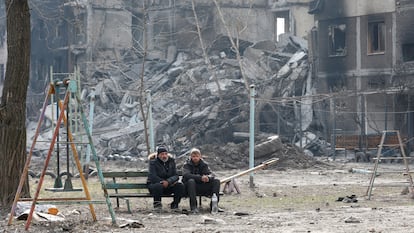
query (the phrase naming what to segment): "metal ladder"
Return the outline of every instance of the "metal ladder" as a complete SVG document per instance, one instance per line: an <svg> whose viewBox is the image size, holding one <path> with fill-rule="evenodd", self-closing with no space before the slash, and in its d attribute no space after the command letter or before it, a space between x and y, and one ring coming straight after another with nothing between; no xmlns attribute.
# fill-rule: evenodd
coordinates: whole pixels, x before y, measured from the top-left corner
<svg viewBox="0 0 414 233"><path fill-rule="evenodd" d="M400 134L398 130L386 130L384 131L383 131L380 143L378 147L377 155L376 155L373 172L372 173L369 184L366 194L368 200L370 200L375 179L380 161L383 160L391 160L402 159L404 163L405 169L405 173L408 177L409 183L410 183L409 188L410 193L413 194L414 186L414 185L411 173L409 167L408 163L408 159L405 153L404 147L401 138ZM381 157L382 155L382 151L384 146L391 147L395 147L399 146L400 151L402 156L400 157ZM398 140L398 144L383 144L386 140L387 134L391 134L389 133L393 133L397 135Z"/></svg>

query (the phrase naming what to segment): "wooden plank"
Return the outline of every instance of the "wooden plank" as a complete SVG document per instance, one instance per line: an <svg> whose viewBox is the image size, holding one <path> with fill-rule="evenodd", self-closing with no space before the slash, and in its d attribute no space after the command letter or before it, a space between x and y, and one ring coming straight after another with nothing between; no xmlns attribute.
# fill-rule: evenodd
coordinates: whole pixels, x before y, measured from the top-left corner
<svg viewBox="0 0 414 233"><path fill-rule="evenodd" d="M105 200L81 200L77 201L75 200L73 201L38 201L35 203L40 204L49 204L60 205L77 204L106 204Z"/></svg>
<svg viewBox="0 0 414 233"><path fill-rule="evenodd" d="M134 197L138 198L142 197L143 198L152 197L150 193L116 193L114 194L109 194L109 197L114 198L129 198ZM165 195L161 197L168 197L173 195Z"/></svg>
<svg viewBox="0 0 414 233"><path fill-rule="evenodd" d="M109 171L105 172L102 172L104 178L118 178L137 177L147 177L149 173L148 171ZM181 171L177 171L177 175L180 176L182 176L182 172Z"/></svg>
<svg viewBox="0 0 414 233"><path fill-rule="evenodd" d="M133 177L147 177L148 175L148 171L116 171L114 172L102 172L103 176L103 177L107 178L120 177L118 178Z"/></svg>
<svg viewBox="0 0 414 233"><path fill-rule="evenodd" d="M265 161L261 164L257 166L241 172L226 178L222 179L220 179L220 182L221 184L226 183L232 180L233 179L244 175L257 170L266 168L268 166L278 161L280 159L278 158L275 158Z"/></svg>
<svg viewBox="0 0 414 233"><path fill-rule="evenodd" d="M106 189L147 189L147 184L145 183L114 183L110 182L105 184Z"/></svg>

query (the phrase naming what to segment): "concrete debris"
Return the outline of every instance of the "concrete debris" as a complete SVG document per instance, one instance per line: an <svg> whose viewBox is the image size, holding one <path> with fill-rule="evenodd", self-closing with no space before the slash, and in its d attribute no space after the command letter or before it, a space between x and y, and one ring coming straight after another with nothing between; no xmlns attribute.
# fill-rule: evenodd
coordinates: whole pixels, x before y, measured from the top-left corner
<svg viewBox="0 0 414 233"><path fill-rule="evenodd" d="M171 153L178 158L186 153L192 146L200 147L214 165L220 168L244 168L248 164L246 143L249 130L249 96L244 82L255 83L260 98L269 99L279 96L287 97L307 92L301 88L312 89L310 85L298 84L306 82L308 75L307 50L306 41L287 34L276 44L270 41L262 41L254 44L248 41L239 41L239 51L242 56L241 61L237 60L228 36L220 36L207 48L211 66L205 65L205 60L194 53L171 49L168 61L160 59L154 60L149 59L143 64L130 61L122 66L109 66L104 70L97 70L82 92L82 96L88 96L89 90L95 90L96 97L94 110L93 139L98 155L107 160L125 159L131 161L146 161L147 151L144 129L144 123L140 108L140 102L146 112L146 96L143 90L140 75L144 73L144 88L151 90L155 143L167 145ZM266 160L266 156L283 158L277 166L282 165L294 155L300 155L301 159L294 158L297 166L310 166L312 158L289 144L301 140L296 133L291 139L273 139L269 141L268 136L274 135L278 129L282 135L290 135L294 132L298 132L298 122L303 114L290 107L278 109L266 102L258 102L256 110L261 124L274 126L258 128L256 155L259 160ZM311 126L312 118L312 109L308 109L309 114L303 119L306 126ZM50 126L42 132L43 138L52 135ZM313 154L318 155L311 147L309 143L304 143ZM34 135L28 134L29 147ZM280 116L280 126L275 122L276 116ZM310 141L317 143L317 136ZM222 148L218 150L215 145Z"/></svg>
<svg viewBox="0 0 414 233"><path fill-rule="evenodd" d="M221 219L208 217L206 216L202 216L201 219L202 217L202 222L200 223L207 224L225 224L225 221Z"/></svg>
<svg viewBox="0 0 414 233"><path fill-rule="evenodd" d="M352 217L352 216L344 220L345 223L361 223L362 221L361 219L354 217Z"/></svg>

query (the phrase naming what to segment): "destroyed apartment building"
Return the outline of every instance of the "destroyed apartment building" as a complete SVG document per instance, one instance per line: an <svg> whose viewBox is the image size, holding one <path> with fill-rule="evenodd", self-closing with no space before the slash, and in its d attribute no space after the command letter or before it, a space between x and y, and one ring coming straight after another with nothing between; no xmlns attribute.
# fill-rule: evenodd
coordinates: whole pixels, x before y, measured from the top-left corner
<svg viewBox="0 0 414 233"><path fill-rule="evenodd" d="M410 1L389 0L372 3L372 1L319 0L314 2L309 12L315 16L315 27L311 30L310 42L312 49L310 59L313 66L313 74L317 83L313 84L317 89L316 93L327 93L335 97L319 103L314 109L329 109L329 115L323 111L318 114L327 122L325 130L333 134L349 136L348 145L342 143L341 147L368 148L376 147L379 143L379 136L383 131L392 130L399 130L407 142L408 153L412 150L413 124L412 82L413 74L413 46L412 42L414 38L413 23L413 9L414 3Z"/></svg>
<svg viewBox="0 0 414 233"><path fill-rule="evenodd" d="M383 130L397 129L408 138L412 137L412 119L410 95L411 25L410 1L389 0L373 5L367 0L352 1L270 0L242 1L181 0L157 1L89 0L79 1L34 0L32 15L32 49L30 89L28 101L29 127L34 127L44 96L44 91L51 79L59 79L79 68L82 99L87 107L91 98L91 93L95 93L93 132L99 155L106 157L145 158L148 150L144 121L140 105L147 107L147 89L151 95L156 144L165 144L177 155L185 154L192 146L209 148L218 154L225 153L234 159L232 154L246 154L249 128L249 86L254 84L256 88L256 139L258 143L277 133L284 142L293 143L314 155L331 154L329 144L338 134L357 135L359 142L351 147L363 147L363 135L377 134ZM42 136L46 141L51 133L45 130ZM5 67L4 53L1 54L0 60ZM220 149L213 145L223 145ZM231 152L225 152L230 146Z"/></svg>

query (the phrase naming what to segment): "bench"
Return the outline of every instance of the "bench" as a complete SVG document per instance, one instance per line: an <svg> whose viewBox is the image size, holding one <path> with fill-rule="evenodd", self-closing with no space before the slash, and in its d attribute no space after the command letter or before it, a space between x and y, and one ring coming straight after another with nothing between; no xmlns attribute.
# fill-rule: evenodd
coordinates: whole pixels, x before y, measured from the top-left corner
<svg viewBox="0 0 414 233"><path fill-rule="evenodd" d="M378 149L379 143L380 145L382 134L374 134L362 136L360 135L349 135L339 134L341 135L336 135L335 140L335 150L348 150L371 149ZM384 141L383 147L390 147L395 146L399 144L398 138L396 134L388 134ZM358 148L360 143L361 143L362 148ZM403 140L403 144L405 143ZM404 136L401 137L404 138Z"/></svg>
<svg viewBox="0 0 414 233"><path fill-rule="evenodd" d="M110 171L106 172L102 172L103 176L105 180L103 187L108 191L108 198L116 198L117 209L119 206L119 199L122 199L126 201L127 208L129 213L131 213L131 209L130 205L129 198L152 198L152 197L147 188L147 183L148 171ZM172 197L175 195L171 194L172 195L164 195L161 197ZM201 207L201 200L202 196L199 196L199 202ZM181 174L179 174L181 181Z"/></svg>

